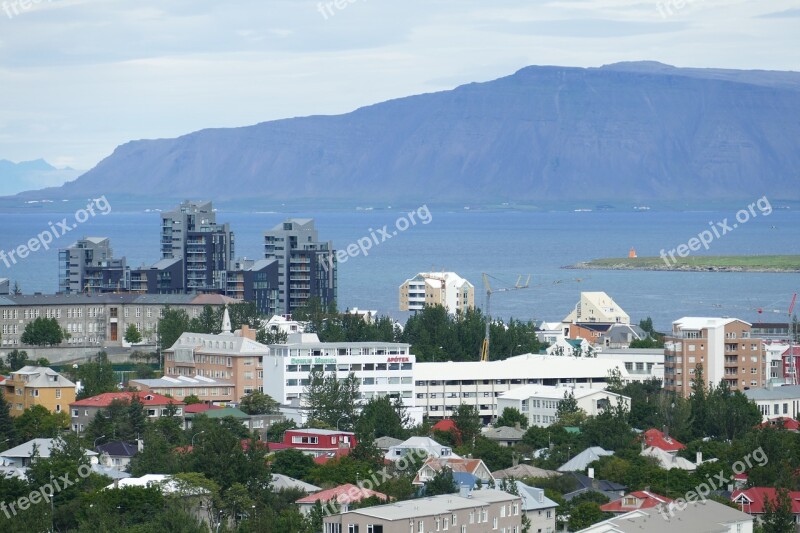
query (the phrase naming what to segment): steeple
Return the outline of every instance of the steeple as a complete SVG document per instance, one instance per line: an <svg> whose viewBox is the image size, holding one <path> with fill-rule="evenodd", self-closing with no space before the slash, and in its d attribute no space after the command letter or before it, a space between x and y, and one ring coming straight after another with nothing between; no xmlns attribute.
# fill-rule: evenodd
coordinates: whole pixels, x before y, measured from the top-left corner
<svg viewBox="0 0 800 533"><path fill-rule="evenodd" d="M222 323L222 328L221 335L232 335L231 327L231 323L227 307L227 304L224 309Z"/></svg>

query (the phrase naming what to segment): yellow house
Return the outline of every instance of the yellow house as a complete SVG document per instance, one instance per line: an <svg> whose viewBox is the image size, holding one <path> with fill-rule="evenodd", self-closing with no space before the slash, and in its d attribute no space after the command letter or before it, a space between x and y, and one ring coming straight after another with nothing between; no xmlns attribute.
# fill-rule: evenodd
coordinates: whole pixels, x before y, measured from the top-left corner
<svg viewBox="0 0 800 533"><path fill-rule="evenodd" d="M56 413L68 410L68 405L76 400L75 384L53 370L46 367L26 366L16 371L11 373L10 377L2 382L2 388L12 416L20 416L24 410L35 405L42 405L50 411Z"/></svg>

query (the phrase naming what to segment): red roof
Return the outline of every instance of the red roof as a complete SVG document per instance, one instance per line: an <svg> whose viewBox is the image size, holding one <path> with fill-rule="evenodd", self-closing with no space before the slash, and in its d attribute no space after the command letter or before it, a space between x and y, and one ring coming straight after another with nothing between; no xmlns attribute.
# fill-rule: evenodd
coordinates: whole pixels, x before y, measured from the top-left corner
<svg viewBox="0 0 800 533"><path fill-rule="evenodd" d="M354 502L358 502L369 497L376 496L381 499L388 500L388 498L385 494L351 484L345 484L334 488L318 492L297 500L296 503L301 504L313 504L317 501L323 503L334 500L340 504L345 504Z"/></svg>
<svg viewBox="0 0 800 533"><path fill-rule="evenodd" d="M765 512L765 501L774 501L776 497L776 489L771 487L753 487L745 490L735 490L731 497L731 501L737 504L737 507L748 514L761 514ZM800 514L800 491L790 491L789 495L791 502L793 514Z"/></svg>
<svg viewBox="0 0 800 533"><path fill-rule="evenodd" d="M136 392L127 392L105 393L71 403L70 406L87 407L98 407L105 408L109 406L113 401L118 400L129 402L134 395L137 395L142 404L146 406L156 405L156 406L173 404L178 405L184 405L183 402L176 401L175 399L149 392L138 391Z"/></svg>
<svg viewBox="0 0 800 533"><path fill-rule="evenodd" d="M645 509L655 507L660 504L672 503L672 499L647 491L636 491L630 493L619 499L600 506L600 509L605 512L623 513L639 509Z"/></svg>
<svg viewBox="0 0 800 533"><path fill-rule="evenodd" d="M184 413L188 414L192 414L203 413L209 410L222 409L224 408L221 406L211 405L203 403L198 403L187 405L184 409Z"/></svg>
<svg viewBox="0 0 800 533"><path fill-rule="evenodd" d="M686 448L686 446L671 437L667 436L658 429L653 428L644 432L644 439L647 447L653 446L668 452L675 452Z"/></svg>
<svg viewBox="0 0 800 533"><path fill-rule="evenodd" d="M757 426L759 428L765 428L769 427L774 428L779 428L782 421L784 429L791 431L800 431L800 422L794 419L786 417L776 417L778 418L770 419Z"/></svg>
<svg viewBox="0 0 800 533"><path fill-rule="evenodd" d="M432 430L436 430L443 431L447 432L452 430L459 431L455 423L452 419L442 419L432 426Z"/></svg>
<svg viewBox="0 0 800 533"><path fill-rule="evenodd" d="M787 347L787 349L781 354L783 357L787 357L790 355L790 351L791 351L791 355L800 356L800 346L795 346L791 347Z"/></svg>
<svg viewBox="0 0 800 533"><path fill-rule="evenodd" d="M351 450L350 448L341 448L337 450L332 452L327 452L314 458L314 462L321 465L327 463L329 460L336 459L349 455Z"/></svg>

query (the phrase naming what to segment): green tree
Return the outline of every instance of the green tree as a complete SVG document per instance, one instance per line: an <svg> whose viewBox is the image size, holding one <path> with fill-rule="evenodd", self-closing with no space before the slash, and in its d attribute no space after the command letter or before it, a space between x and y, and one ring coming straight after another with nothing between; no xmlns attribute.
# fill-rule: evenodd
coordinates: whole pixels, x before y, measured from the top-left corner
<svg viewBox="0 0 800 533"><path fill-rule="evenodd" d="M204 305L200 314L196 317L191 319L187 330L195 333L212 334L219 334L221 330L223 311L221 308L215 309L210 305Z"/></svg>
<svg viewBox="0 0 800 533"><path fill-rule="evenodd" d="M379 396L369 400L362 409L356 424L355 431L360 442L370 441L380 437L387 436L404 440L408 434L404 426L406 418L405 410L400 400L393 401L387 396Z"/></svg>
<svg viewBox="0 0 800 533"><path fill-rule="evenodd" d="M695 368L694 374L691 381L691 395L689 400L691 416L691 427L693 437L699 438L706 436L707 429L708 413L707 390L703 372L703 367L698 363Z"/></svg>
<svg viewBox="0 0 800 533"><path fill-rule="evenodd" d="M186 311L179 309L172 309L168 306L164 308L163 316L158 323L158 344L161 350L165 350L171 348L181 335L185 332L190 330L190 319Z"/></svg>
<svg viewBox="0 0 800 533"><path fill-rule="evenodd" d="M453 412L452 420L460 432L463 444L471 445L480 434L482 425L477 406L465 404L460 404Z"/></svg>
<svg viewBox="0 0 800 533"><path fill-rule="evenodd" d="M36 438L56 438L61 432L69 427L69 418L66 412L55 413L51 412L45 407L41 405L34 405L24 410L22 414L18 416L14 419L14 430L19 437L24 442Z"/></svg>
<svg viewBox="0 0 800 533"><path fill-rule="evenodd" d="M431 480L426 483L425 488L425 496L432 496L446 494L450 494L458 492L458 488L454 478L452 470L448 467L442 467Z"/></svg>
<svg viewBox="0 0 800 533"><path fill-rule="evenodd" d="M600 521L606 518L606 514L602 511L597 503L585 501L576 505L570 509L568 524L568 530L572 532L587 528L591 525Z"/></svg>
<svg viewBox="0 0 800 533"><path fill-rule="evenodd" d="M777 490L775 498L769 499L766 503L762 526L764 533L791 533L795 531L794 520L791 498L787 489L782 488Z"/></svg>
<svg viewBox="0 0 800 533"><path fill-rule="evenodd" d="M316 420L336 429L351 429L355 425L360 400L359 381L352 372L345 378L340 380L335 374L325 375L321 369L313 370L309 375L309 383L303 390L304 403L303 408L306 412L309 420Z"/></svg>
<svg viewBox="0 0 800 533"><path fill-rule="evenodd" d="M54 346L59 344L65 339L65 335L59 324L57 319L51 318L38 317L33 321L28 323L25 328L20 339L23 344L39 346Z"/></svg>
<svg viewBox="0 0 800 533"><path fill-rule="evenodd" d="M29 361L27 352L14 349L7 354L6 358L6 362L12 372L16 371L29 364Z"/></svg>
<svg viewBox="0 0 800 533"><path fill-rule="evenodd" d="M276 422L269 427L266 433L267 442L282 442L285 431L296 428L297 424L292 420L288 419L281 422Z"/></svg>
<svg viewBox="0 0 800 533"><path fill-rule="evenodd" d="M128 343L131 344L139 344L142 340L142 336L135 324L132 323L127 326L123 339Z"/></svg>
<svg viewBox="0 0 800 533"><path fill-rule="evenodd" d="M257 390L255 390L250 393L245 395L241 398L239 408L244 412L250 415L275 414L279 412L279 404L271 397Z"/></svg>
<svg viewBox="0 0 800 533"><path fill-rule="evenodd" d="M94 358L87 362L80 365L77 371L77 376L81 381L83 387L76 399L90 398L99 394L118 391L117 380L114 373L112 364L109 360L106 352L100 351Z"/></svg>
<svg viewBox="0 0 800 533"><path fill-rule="evenodd" d="M578 426L586 419L587 415L585 411L579 407L574 395L573 391L570 389L564 392L564 399L559 401L557 405L556 416L558 423L563 426Z"/></svg>
<svg viewBox="0 0 800 533"><path fill-rule="evenodd" d="M310 471L314 468L315 464L312 458L308 455L294 448L289 448L276 453L272 465L272 471L281 474L298 479L308 479Z"/></svg>
<svg viewBox="0 0 800 533"><path fill-rule="evenodd" d="M498 417L495 423L495 427L501 427L505 426L510 427L515 427L518 423L522 429L526 429L528 426L528 418L515 408L511 407L506 407L503 411L500 417Z"/></svg>
<svg viewBox="0 0 800 533"><path fill-rule="evenodd" d="M0 450L4 450L13 446L17 443L17 436L14 421L10 414L10 407L8 402L6 401L4 393L0 392Z"/></svg>
<svg viewBox="0 0 800 533"><path fill-rule="evenodd" d="M184 404L187 405L198 404L203 403L201 399L197 396L194 394L190 394L192 395L186 396L183 399Z"/></svg>
<svg viewBox="0 0 800 533"><path fill-rule="evenodd" d="M285 332L277 330L269 330L265 328L260 328L257 332L256 337L256 341L262 344L269 345L286 343L288 339L288 334Z"/></svg>

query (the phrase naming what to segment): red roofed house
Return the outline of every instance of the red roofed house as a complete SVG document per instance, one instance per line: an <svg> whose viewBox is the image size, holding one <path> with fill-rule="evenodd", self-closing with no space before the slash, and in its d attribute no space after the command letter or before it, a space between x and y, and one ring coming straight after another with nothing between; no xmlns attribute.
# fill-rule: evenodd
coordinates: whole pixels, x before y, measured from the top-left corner
<svg viewBox="0 0 800 533"><path fill-rule="evenodd" d="M385 501L389 500L388 496L382 493L374 491L365 487L351 484L344 484L331 489L320 491L297 500L296 499L300 512L307 516L318 500L321 504L324 511L329 511L329 514L336 514L340 512L348 512L350 503L356 503L373 496Z"/></svg>
<svg viewBox="0 0 800 533"><path fill-rule="evenodd" d="M673 438L666 435L658 429L653 428L643 432L643 448L655 447L672 454L674 454L678 451L686 448L687 447Z"/></svg>
<svg viewBox="0 0 800 533"><path fill-rule="evenodd" d="M184 414L194 414L205 413L206 411L223 409L223 406L214 405L203 403L196 403L194 404L186 405L184 409Z"/></svg>
<svg viewBox="0 0 800 533"><path fill-rule="evenodd" d="M305 428L287 430L284 434L283 443L270 443L270 450L277 451L292 448L297 449L315 457L326 456L330 458L344 454L348 454L351 449L357 447L357 441L354 433L345 431L330 430L322 429ZM347 452L340 451L346 448Z"/></svg>
<svg viewBox="0 0 800 533"><path fill-rule="evenodd" d="M784 417L779 417L770 419L756 426L761 429L765 428L784 429L788 431L796 432L800 431L800 422L792 418Z"/></svg>
<svg viewBox="0 0 800 533"><path fill-rule="evenodd" d="M480 480L485 486L491 482L496 482L489 469L481 459L457 458L429 457L417 473L412 483L414 485L422 485L434 478L437 473L446 467L451 469L454 474L463 473L471 474Z"/></svg>
<svg viewBox="0 0 800 533"><path fill-rule="evenodd" d="M434 424L431 429L432 431L453 432L455 439L455 444L456 446L461 444L461 432L455 423L452 419L443 419Z"/></svg>
<svg viewBox="0 0 800 533"><path fill-rule="evenodd" d="M731 501L735 503L740 510L755 517L758 521L763 518L765 511L767 501L774 502L777 496L776 489L771 487L753 487L745 490L735 490L731 497ZM791 501L792 511L796 524L800 519L800 491L790 491L789 496Z"/></svg>
<svg viewBox="0 0 800 533"><path fill-rule="evenodd" d="M144 407L146 416L150 418L156 418L167 415L167 410L170 404L175 405L175 416L182 416L184 404L171 398L153 393L139 391L137 392L124 392L106 393L70 403L71 424L73 431L80 434L95 416L99 410L107 408L115 401L130 403L132 396L137 396Z"/></svg>
<svg viewBox="0 0 800 533"><path fill-rule="evenodd" d="M669 504L674 500L648 491L636 491L628 494L619 499L600 506L601 511L621 514L636 510L652 508L662 504Z"/></svg>

